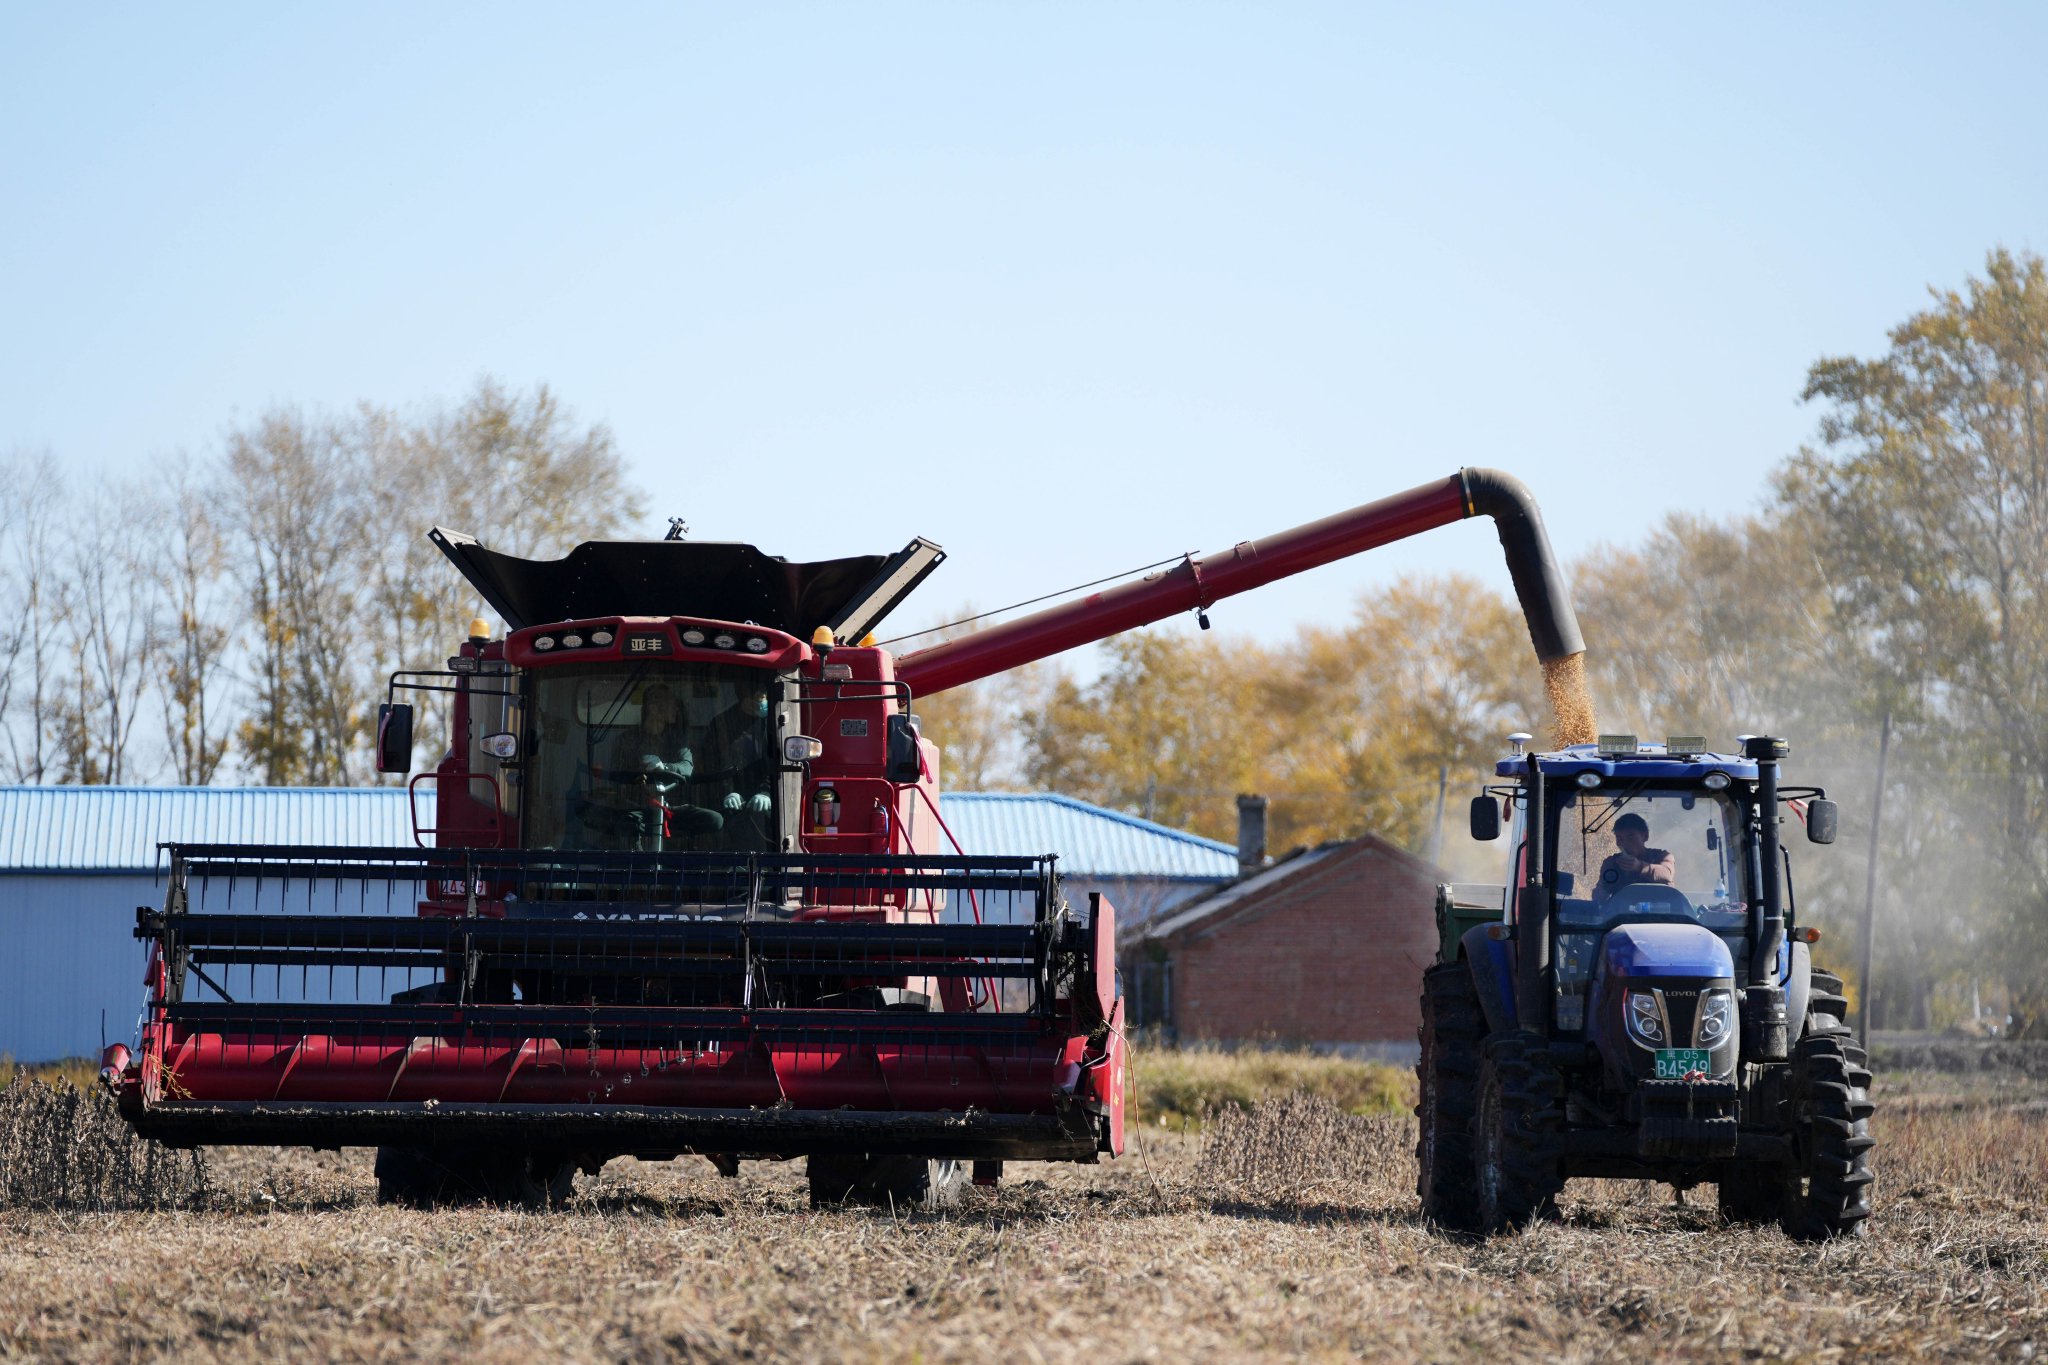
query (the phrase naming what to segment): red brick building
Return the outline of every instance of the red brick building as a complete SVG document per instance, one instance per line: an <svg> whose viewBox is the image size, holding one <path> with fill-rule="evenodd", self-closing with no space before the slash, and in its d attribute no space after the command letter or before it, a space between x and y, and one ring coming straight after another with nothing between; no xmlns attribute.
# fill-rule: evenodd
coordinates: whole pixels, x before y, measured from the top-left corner
<svg viewBox="0 0 2048 1365"><path fill-rule="evenodd" d="M1446 878L1434 865L1371 835L1297 852L1171 912L1129 936L1121 955L1134 1024L1165 1027L1179 1042L1267 1042L1403 1055L1415 1046L1421 973L1434 956L1437 938L1433 911L1437 884Z"/></svg>

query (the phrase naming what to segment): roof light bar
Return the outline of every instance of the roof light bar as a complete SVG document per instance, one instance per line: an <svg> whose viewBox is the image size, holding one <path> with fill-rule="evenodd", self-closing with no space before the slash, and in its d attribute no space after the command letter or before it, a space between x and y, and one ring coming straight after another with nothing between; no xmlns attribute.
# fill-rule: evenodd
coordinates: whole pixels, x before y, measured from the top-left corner
<svg viewBox="0 0 2048 1365"><path fill-rule="evenodd" d="M1704 736L1686 735L1671 735L1665 741L1666 753L1672 756L1691 756L1706 752L1708 748L1707 740Z"/></svg>
<svg viewBox="0 0 2048 1365"><path fill-rule="evenodd" d="M1639 752L1639 744L1636 736L1632 734L1602 734L1597 737L1597 753L1603 757L1632 756Z"/></svg>

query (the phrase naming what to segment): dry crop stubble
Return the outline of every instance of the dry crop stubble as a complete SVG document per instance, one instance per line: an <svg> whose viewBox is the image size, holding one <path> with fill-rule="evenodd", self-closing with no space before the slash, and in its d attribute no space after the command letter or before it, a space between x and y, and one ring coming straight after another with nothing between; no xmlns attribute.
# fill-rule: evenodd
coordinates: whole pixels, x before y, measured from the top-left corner
<svg viewBox="0 0 2048 1365"><path fill-rule="evenodd" d="M2048 1224L2036 1202L2048 1169L2038 1089L1955 1108L1931 1101L1880 1116L1879 1214L1865 1240L1817 1247L1720 1225L1706 1187L1675 1208L1666 1189L1619 1182L1574 1184L1559 1221L1491 1242L1444 1237L1414 1220L1410 1120L1348 1116L1324 1098L1284 1095L1197 1132L1151 1125L1145 1138L1157 1189L1132 1158L1096 1169L1016 1164L1001 1191L972 1191L959 1209L942 1214L810 1209L795 1165L749 1167L740 1180L722 1180L701 1163L614 1163L565 1210L543 1214L475 1209L422 1213L374 1206L367 1153L219 1151L202 1209L167 1211L0 1209L0 1354L115 1361L147 1354L250 1361L286 1352L348 1358L659 1360L1340 1358L2016 1359L2027 1341L2048 1352Z"/></svg>

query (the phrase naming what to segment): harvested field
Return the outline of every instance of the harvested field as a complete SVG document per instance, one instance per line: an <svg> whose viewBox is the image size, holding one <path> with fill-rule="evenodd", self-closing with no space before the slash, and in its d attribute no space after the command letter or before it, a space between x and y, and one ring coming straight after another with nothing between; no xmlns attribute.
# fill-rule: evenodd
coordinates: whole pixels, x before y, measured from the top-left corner
<svg viewBox="0 0 2048 1365"><path fill-rule="evenodd" d="M1000 1191L970 1191L958 1209L939 1214L809 1209L796 1165L750 1167L731 1181L701 1163L613 1163L564 1210L542 1213L464 1209L425 1213L376 1207L368 1152L215 1151L193 1209L0 1209L0 1353L51 1359L207 1358L722 1359L1126 1360L1183 1358L2023 1359L2048 1346L2048 1143L2037 1084L1942 1101L1944 1078L1921 1073L1881 1076L1879 1214L1863 1241L1815 1247L1719 1225L1706 1187L1675 1208L1666 1189L1615 1182L1574 1184L1559 1221L1492 1242L1450 1239L1415 1222L1409 1120L1353 1115L1332 1097L1301 1093L1215 1117L1206 1129L1154 1121L1127 1159L1097 1168L1015 1165ZM1885 1091L1914 1097L1887 1112Z"/></svg>

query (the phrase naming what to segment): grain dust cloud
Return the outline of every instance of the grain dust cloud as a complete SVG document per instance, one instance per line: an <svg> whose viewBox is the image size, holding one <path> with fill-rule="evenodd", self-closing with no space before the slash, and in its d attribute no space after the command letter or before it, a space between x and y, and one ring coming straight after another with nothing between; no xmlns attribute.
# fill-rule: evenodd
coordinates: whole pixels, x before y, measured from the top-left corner
<svg viewBox="0 0 2048 1365"><path fill-rule="evenodd" d="M1597 734L1594 708L1586 687L1583 652L1542 661L1543 679L1551 715L1553 747L1593 742Z"/></svg>

